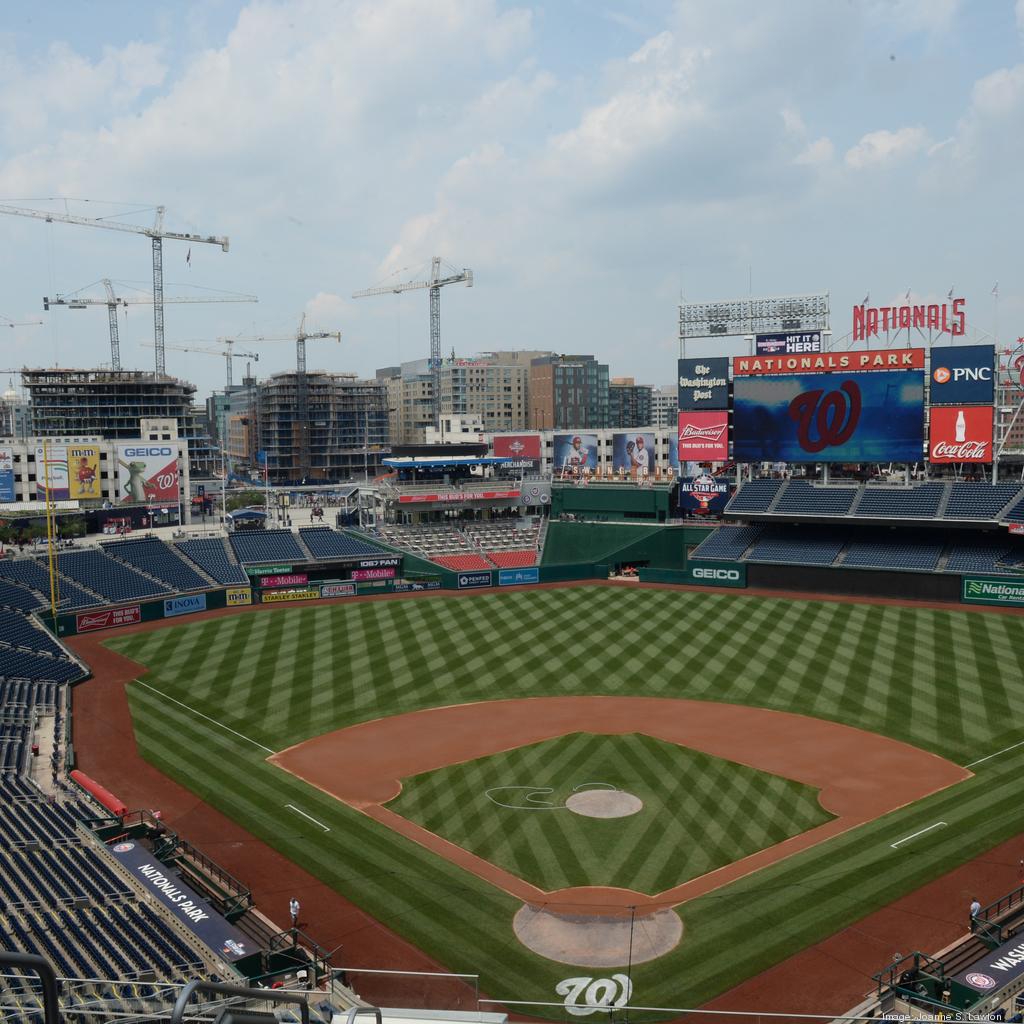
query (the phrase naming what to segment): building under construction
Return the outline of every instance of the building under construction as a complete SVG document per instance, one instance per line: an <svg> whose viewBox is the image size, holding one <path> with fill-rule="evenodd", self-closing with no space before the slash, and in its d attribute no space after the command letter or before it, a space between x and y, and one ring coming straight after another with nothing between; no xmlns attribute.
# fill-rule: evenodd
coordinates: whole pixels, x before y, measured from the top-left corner
<svg viewBox="0 0 1024 1024"><path fill-rule="evenodd" d="M40 436L100 436L112 440L139 439L141 419L173 419L177 422L179 435L187 441L193 474L206 476L211 456L209 439L193 404L196 387L189 382L164 375L134 370L52 368L22 370L22 383L29 396L34 433Z"/></svg>
<svg viewBox="0 0 1024 1024"><path fill-rule="evenodd" d="M360 478L378 472L381 458L389 452L389 425L386 386L380 381L360 379L353 375L311 371L301 374L290 371L276 374L259 385L256 414L259 449L265 454L270 482L274 484L331 483ZM304 417L299 413L304 404L308 411Z"/></svg>

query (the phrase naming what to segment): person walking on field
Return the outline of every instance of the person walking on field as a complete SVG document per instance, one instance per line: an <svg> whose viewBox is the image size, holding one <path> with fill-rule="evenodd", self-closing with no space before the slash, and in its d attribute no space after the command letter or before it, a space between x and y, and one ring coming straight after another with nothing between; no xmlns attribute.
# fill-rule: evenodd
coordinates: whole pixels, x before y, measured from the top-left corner
<svg viewBox="0 0 1024 1024"><path fill-rule="evenodd" d="M300 909L300 904L296 897L290 899L289 908L292 927L295 928L298 926L298 920Z"/></svg>
<svg viewBox="0 0 1024 1024"><path fill-rule="evenodd" d="M970 904L970 927L972 932L975 930L977 919L981 909L981 904L975 897Z"/></svg>

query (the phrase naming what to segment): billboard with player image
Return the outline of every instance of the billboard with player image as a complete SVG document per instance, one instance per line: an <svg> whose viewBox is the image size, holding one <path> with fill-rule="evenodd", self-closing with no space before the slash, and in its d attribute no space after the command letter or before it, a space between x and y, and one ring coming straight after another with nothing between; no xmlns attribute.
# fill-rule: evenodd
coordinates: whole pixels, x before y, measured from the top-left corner
<svg viewBox="0 0 1024 1024"><path fill-rule="evenodd" d="M179 499L179 476L176 448L171 445L140 441L116 445L118 486L117 499L119 504L130 504L152 502L168 502L176 504Z"/></svg>
<svg viewBox="0 0 1024 1024"><path fill-rule="evenodd" d="M612 435L613 447L612 469L616 476L634 479L645 478L653 473L656 461L656 446L654 432L632 432L617 432Z"/></svg>
<svg viewBox="0 0 1024 1024"><path fill-rule="evenodd" d="M13 450L8 447L0 447L0 501L11 502L15 501L15 487L13 465Z"/></svg>
<svg viewBox="0 0 1024 1024"><path fill-rule="evenodd" d="M733 450L737 462L920 462L924 455L924 383L922 370L908 370L737 377L734 383Z"/></svg>
<svg viewBox="0 0 1024 1024"><path fill-rule="evenodd" d="M557 476L568 477L579 475L583 471L590 474L596 470L598 462L598 439L595 433L556 433L553 437L554 470Z"/></svg>

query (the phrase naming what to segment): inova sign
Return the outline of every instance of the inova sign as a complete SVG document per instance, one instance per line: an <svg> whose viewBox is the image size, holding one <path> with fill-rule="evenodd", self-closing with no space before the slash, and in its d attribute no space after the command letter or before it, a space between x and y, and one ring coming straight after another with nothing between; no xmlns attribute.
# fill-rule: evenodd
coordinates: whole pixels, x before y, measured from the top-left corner
<svg viewBox="0 0 1024 1024"><path fill-rule="evenodd" d="M746 567L743 563L720 562L689 562L684 570L686 577L686 582L698 585L737 588L746 588Z"/></svg>

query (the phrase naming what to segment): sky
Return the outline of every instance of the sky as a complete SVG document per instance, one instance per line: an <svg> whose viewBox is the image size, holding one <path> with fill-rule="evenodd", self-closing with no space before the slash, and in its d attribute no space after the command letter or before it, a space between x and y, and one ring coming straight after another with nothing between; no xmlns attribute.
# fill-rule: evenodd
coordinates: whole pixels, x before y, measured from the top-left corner
<svg viewBox="0 0 1024 1024"><path fill-rule="evenodd" d="M148 225L161 204L167 229L230 236L230 246L164 244L165 295L184 298L212 290L258 295L259 304L168 304L165 311L167 345L216 348L217 337L291 337L304 313L309 328L342 333L342 340L309 341L309 367L360 374L429 354L427 291L352 299L358 288L426 278L433 255L475 274L472 289L456 283L441 291L442 352L522 348L596 354L617 375L660 386L676 379L678 303L829 291L834 338L842 344L858 302L943 301L951 288L965 298L971 338L1011 344L1023 333L1024 0L557 0L528 4L487 0L354 0L50 3L7 1L0 33L0 203ZM42 311L42 296L73 292L109 276L126 295L150 289L150 243L144 236L0 215L0 372L27 366L96 366L111 359L104 308ZM120 320L122 365L153 367L151 309L139 304ZM223 358L167 349L167 371L195 382L202 395L225 384ZM235 345L258 354L260 376L294 367L295 345L286 340ZM737 352L736 342L689 343L690 355Z"/></svg>

